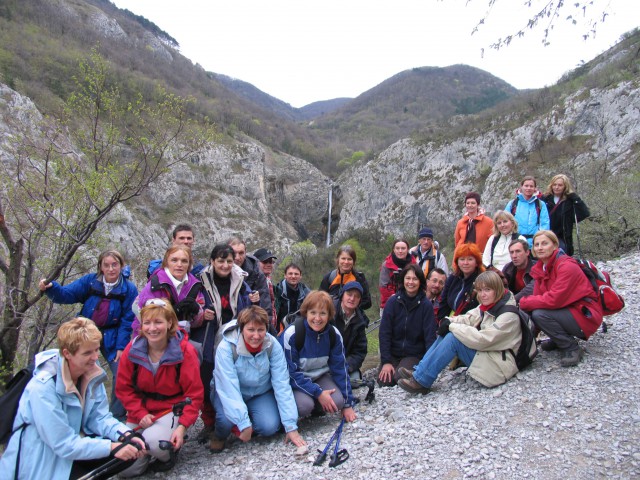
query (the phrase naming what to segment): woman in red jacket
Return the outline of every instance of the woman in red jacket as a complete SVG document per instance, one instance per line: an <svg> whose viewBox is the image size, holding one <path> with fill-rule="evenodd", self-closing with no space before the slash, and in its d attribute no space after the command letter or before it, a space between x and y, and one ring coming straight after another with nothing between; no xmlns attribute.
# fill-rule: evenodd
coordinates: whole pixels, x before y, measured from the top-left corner
<svg viewBox="0 0 640 480"><path fill-rule="evenodd" d="M546 351L557 349L561 350L561 366L568 367L577 365L583 357L583 352L576 339L587 340L600 326L603 319L602 310L593 287L575 260L559 249L559 240L551 230L540 230L533 236L533 253L539 260L530 272L535 281L533 295L524 297L520 300L519 307L531 313L533 321L550 339L542 344L542 349Z"/></svg>
<svg viewBox="0 0 640 480"><path fill-rule="evenodd" d="M379 280L380 302L380 316L382 317L383 311L387 301L396 291L398 287L403 284L398 285L400 273L405 266L409 264L416 263L415 257L409 253L410 245L405 239L396 239L393 244L391 253L386 257L381 266Z"/></svg>
<svg viewBox="0 0 640 480"><path fill-rule="evenodd" d="M175 456L168 450L160 448L161 441L170 441L175 452L182 447L186 430L195 423L203 402L204 392L197 353L184 332L178 329L178 321L175 312L167 300L158 298L148 300L140 312L141 324L140 333L125 349L121 357L116 386L116 394L127 411L127 427L141 427L144 438L149 447L149 455L138 459L131 467L120 474L124 477L141 475L149 465L155 471L164 471L173 467ZM177 403L183 401L189 396L191 404L185 406L181 417L174 417L170 410ZM155 457L154 463L148 463Z"/></svg>

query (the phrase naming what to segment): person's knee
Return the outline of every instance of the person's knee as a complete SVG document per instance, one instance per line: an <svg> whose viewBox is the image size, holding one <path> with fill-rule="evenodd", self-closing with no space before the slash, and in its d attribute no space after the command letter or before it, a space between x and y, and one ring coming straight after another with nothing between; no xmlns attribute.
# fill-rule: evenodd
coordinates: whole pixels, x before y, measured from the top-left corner
<svg viewBox="0 0 640 480"><path fill-rule="evenodd" d="M338 410L342 410L344 406L345 401L343 396L341 392L337 389L331 396Z"/></svg>
<svg viewBox="0 0 640 480"><path fill-rule="evenodd" d="M278 432L281 425L279 413L275 412L271 415L262 415L253 419L254 427L255 432L263 436L271 436Z"/></svg>
<svg viewBox="0 0 640 480"><path fill-rule="evenodd" d="M297 406L299 418L304 418L310 416L314 408L315 404L314 399L308 395L300 393L296 393L295 397L295 401Z"/></svg>

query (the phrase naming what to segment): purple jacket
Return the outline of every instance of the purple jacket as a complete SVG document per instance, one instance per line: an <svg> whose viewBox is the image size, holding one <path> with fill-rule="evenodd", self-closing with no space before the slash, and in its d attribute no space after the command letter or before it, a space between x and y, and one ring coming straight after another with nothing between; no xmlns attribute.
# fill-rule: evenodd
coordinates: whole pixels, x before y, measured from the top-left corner
<svg viewBox="0 0 640 480"><path fill-rule="evenodd" d="M160 268L150 277L148 282L139 294L137 302L139 308L142 309L148 300L155 298L159 298L168 299L170 294L174 305L187 297L190 291L194 288L201 288L201 282L192 274L188 272L188 281L182 288L179 295L163 268ZM203 307L205 303L203 292L201 290L196 297L196 301L200 306L199 312L193 320L191 324L191 328L197 328L202 324L204 311ZM136 318L132 324L133 334L132 339L138 335L140 328L139 318ZM152 290L152 281L153 277L157 277L162 288Z"/></svg>

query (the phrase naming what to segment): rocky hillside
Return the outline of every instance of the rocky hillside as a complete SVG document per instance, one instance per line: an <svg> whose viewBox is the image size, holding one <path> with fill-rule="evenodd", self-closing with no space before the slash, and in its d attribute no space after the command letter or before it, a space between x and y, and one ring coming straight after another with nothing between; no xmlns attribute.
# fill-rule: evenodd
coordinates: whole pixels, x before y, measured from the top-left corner
<svg viewBox="0 0 640 480"><path fill-rule="evenodd" d="M376 227L386 232L400 233L413 232L419 224L450 225L462 215L463 198L466 192L474 190L481 194L485 208L489 213L503 207L512 196L520 178L526 174L537 175L542 189L554 173L564 172L578 178L603 162L606 175L628 172L638 172L640 165L640 77L638 73L638 35L627 47L611 51L581 73L581 86L571 92L566 85L576 85L576 79L569 79L559 87L568 93L556 94L552 91L535 92L528 97L529 108L504 114L489 119L478 117L476 124L461 128L451 121L452 136L444 139L426 140L404 139L392 145L373 160L362 164L343 174L338 180L344 196L337 237L345 236L353 228ZM605 87L593 87L593 77L608 69Z"/></svg>

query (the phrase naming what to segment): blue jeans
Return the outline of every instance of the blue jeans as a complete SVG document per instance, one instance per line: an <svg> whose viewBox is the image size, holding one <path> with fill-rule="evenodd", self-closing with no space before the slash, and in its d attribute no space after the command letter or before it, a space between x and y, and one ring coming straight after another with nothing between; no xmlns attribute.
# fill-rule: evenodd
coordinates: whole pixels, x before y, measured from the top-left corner
<svg viewBox="0 0 640 480"><path fill-rule="evenodd" d="M277 404L273 390L269 390L268 392L251 398L245 401L254 432L263 436L271 436L278 432L281 427L281 421ZM234 424L225 416L222 403L217 393L213 392L212 395L216 416L215 429L214 434L219 439L226 439L229 435Z"/></svg>
<svg viewBox="0 0 640 480"><path fill-rule="evenodd" d="M111 397L109 409L112 414L115 418L123 423L126 421L127 412L120 400L116 396L115 390L117 374L119 362L109 361L107 360L110 370L112 374L112 380ZM104 359L108 359L107 358L106 350L101 346L101 352Z"/></svg>
<svg viewBox="0 0 640 480"><path fill-rule="evenodd" d="M468 367L471 363L477 351L467 347L451 333L449 333L443 337L439 336L416 367L413 374L414 379L424 387L429 388L435 381L440 372L456 357Z"/></svg>

